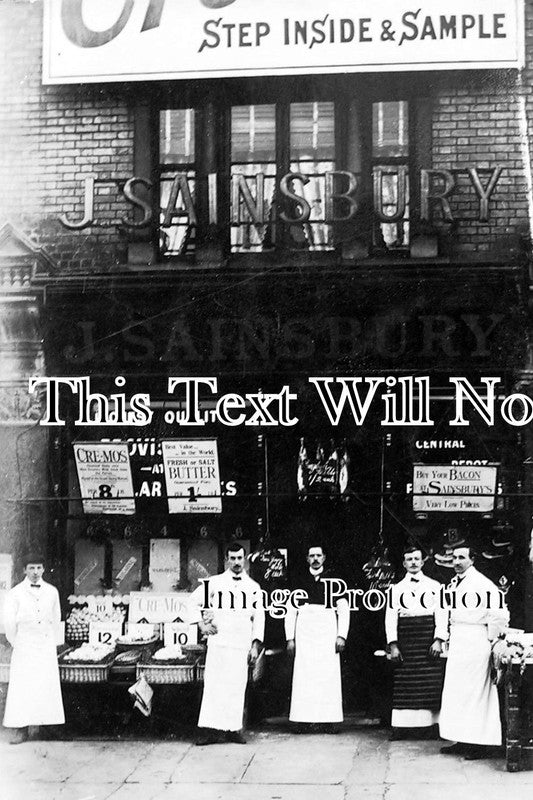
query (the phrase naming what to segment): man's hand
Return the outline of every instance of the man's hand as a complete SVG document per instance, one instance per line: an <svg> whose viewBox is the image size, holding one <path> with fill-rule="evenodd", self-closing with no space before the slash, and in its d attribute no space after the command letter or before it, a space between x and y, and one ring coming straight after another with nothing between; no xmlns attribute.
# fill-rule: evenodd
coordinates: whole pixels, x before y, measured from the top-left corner
<svg viewBox="0 0 533 800"><path fill-rule="evenodd" d="M253 667L255 664L260 654L261 648L258 643L254 641L250 649L248 656L248 664Z"/></svg>
<svg viewBox="0 0 533 800"><path fill-rule="evenodd" d="M391 661L394 663L402 663L403 659L400 649L396 643L390 643L390 651Z"/></svg>
<svg viewBox="0 0 533 800"><path fill-rule="evenodd" d="M217 626L211 621L207 622L203 620L199 622L199 629L203 634L207 636L214 635L218 632Z"/></svg>
<svg viewBox="0 0 533 800"><path fill-rule="evenodd" d="M346 640L342 637L337 635L335 647L335 652L337 653L341 653L345 650Z"/></svg>
<svg viewBox="0 0 533 800"><path fill-rule="evenodd" d="M292 639L287 641L287 645L286 647L287 653L290 658L294 658L295 654L295 641L296 640Z"/></svg>
<svg viewBox="0 0 533 800"><path fill-rule="evenodd" d="M430 656L434 658L439 658L442 652L442 643L440 639L435 639L430 648L429 651Z"/></svg>

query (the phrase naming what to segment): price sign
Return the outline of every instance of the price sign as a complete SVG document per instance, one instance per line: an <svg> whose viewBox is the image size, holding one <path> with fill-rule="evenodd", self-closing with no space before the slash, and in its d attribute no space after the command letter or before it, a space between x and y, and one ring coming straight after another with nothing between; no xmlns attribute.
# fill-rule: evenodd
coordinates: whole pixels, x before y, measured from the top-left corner
<svg viewBox="0 0 533 800"><path fill-rule="evenodd" d="M108 622L92 621L89 625L89 644L94 645L114 645L116 641L122 634L122 622Z"/></svg>
<svg viewBox="0 0 533 800"><path fill-rule="evenodd" d="M74 444L73 447L83 503L83 509L85 514L135 514L135 505L128 446L127 442L115 443L88 442Z"/></svg>
<svg viewBox="0 0 533 800"><path fill-rule="evenodd" d="M164 623L164 646L167 647L178 645L182 646L184 645L197 644L197 626L183 623Z"/></svg>
<svg viewBox="0 0 533 800"><path fill-rule="evenodd" d="M130 638L135 639L148 639L154 637L154 625L145 623L133 623L129 622L127 625L127 633Z"/></svg>

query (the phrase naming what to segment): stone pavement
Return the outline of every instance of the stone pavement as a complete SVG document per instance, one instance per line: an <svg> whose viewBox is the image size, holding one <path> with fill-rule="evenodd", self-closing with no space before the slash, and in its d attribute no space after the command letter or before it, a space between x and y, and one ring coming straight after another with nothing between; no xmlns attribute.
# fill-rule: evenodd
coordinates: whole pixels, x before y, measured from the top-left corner
<svg viewBox="0 0 533 800"><path fill-rule="evenodd" d="M280 727L267 728L252 733L246 746L231 744L196 747L188 740L118 740L32 741L11 747L2 736L0 743L0 797L4 800L177 800L442 800L522 800L533 795L533 771L507 774L503 759L469 762L457 757L439 755L440 741L388 742L387 731L366 727L346 726L339 735L293 735Z"/></svg>

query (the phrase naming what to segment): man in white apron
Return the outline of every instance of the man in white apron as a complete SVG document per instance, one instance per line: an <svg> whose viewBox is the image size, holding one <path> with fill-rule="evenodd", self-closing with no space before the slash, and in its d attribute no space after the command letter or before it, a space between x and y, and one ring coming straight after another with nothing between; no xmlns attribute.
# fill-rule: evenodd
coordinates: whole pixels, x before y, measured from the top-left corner
<svg viewBox="0 0 533 800"><path fill-rule="evenodd" d="M226 549L226 571L205 581L191 594L189 622L198 622L199 628L207 634L207 652L204 679L204 687L198 725L203 730L197 742L200 746L224 741L245 744L246 740L242 734L245 694L248 677L248 666L254 664L261 650L264 633L265 618L261 587L244 572L245 551L237 542Z"/></svg>
<svg viewBox="0 0 533 800"><path fill-rule="evenodd" d="M4 606L5 635L13 649L10 670L10 676L3 725L15 729L10 742L17 745L28 739L28 726L60 725L65 723L57 657L58 632L61 615L58 590L43 580L44 560L40 555L29 554L24 561L25 579L7 593Z"/></svg>
<svg viewBox="0 0 533 800"><path fill-rule="evenodd" d="M313 546L308 549L307 560L310 569L299 587L307 592L308 601L297 609L289 606L285 620L285 629L288 653L294 660L291 702L289 720L298 724L300 731L306 725L317 725L326 732L335 732L343 717L340 653L344 650L350 622L348 601L343 598L337 600L335 608L326 608L323 578L328 577L324 570L325 554L323 548Z"/></svg>
<svg viewBox="0 0 533 800"><path fill-rule="evenodd" d="M455 741L453 745L442 748L440 753L464 755L467 760L490 757L492 747L502 745L498 691L491 679L491 644L505 628L509 620L509 615L497 586L473 567L474 556L471 547L461 546L453 549L453 559L456 575L450 583L450 639L440 715L440 734L442 738Z"/></svg>

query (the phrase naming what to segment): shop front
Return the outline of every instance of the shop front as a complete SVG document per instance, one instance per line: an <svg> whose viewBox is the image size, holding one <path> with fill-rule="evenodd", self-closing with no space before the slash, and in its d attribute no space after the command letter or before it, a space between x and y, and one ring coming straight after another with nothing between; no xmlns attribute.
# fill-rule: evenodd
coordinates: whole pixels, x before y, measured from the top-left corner
<svg viewBox="0 0 533 800"><path fill-rule="evenodd" d="M505 592L515 628L529 628L529 405L523 382L527 360L527 296L523 127L516 109L524 46L520 1L493 15L477 0L437 17L382 0L360 19L344 0L326 21L313 0L301 20L276 4L259 12L250 0L231 0L217 13L206 0L177 28L173 3L113 4L100 20L81 13L82 2L46 3L42 97L61 130L49 133L42 107L42 152L51 150L37 212L22 208L0 236L0 270L5 290L0 356L9 367L2 435L6 460L2 549L15 568L29 545L45 548L53 581L61 591L67 645L113 646L94 663L79 653L60 662L70 695L89 698L92 684L133 704L127 690L142 673L150 676L163 709L167 691L180 691L192 719L202 678L203 644L187 622L187 597L203 579L222 570L226 544L241 541L250 557L249 572L268 590L297 586L309 545L322 543L333 571L352 589L384 591L401 575L402 547L418 543L427 555L426 572L446 584L452 576L451 547L466 538L479 550L479 567ZM355 607L343 669L345 709L387 721L391 672L373 654L384 647L383 607ZM286 714L288 683L282 618L269 616L265 645L272 669L255 695L260 714ZM36 11L24 9L27 25L40 26ZM495 140L494 125L507 125L504 141Z"/></svg>

